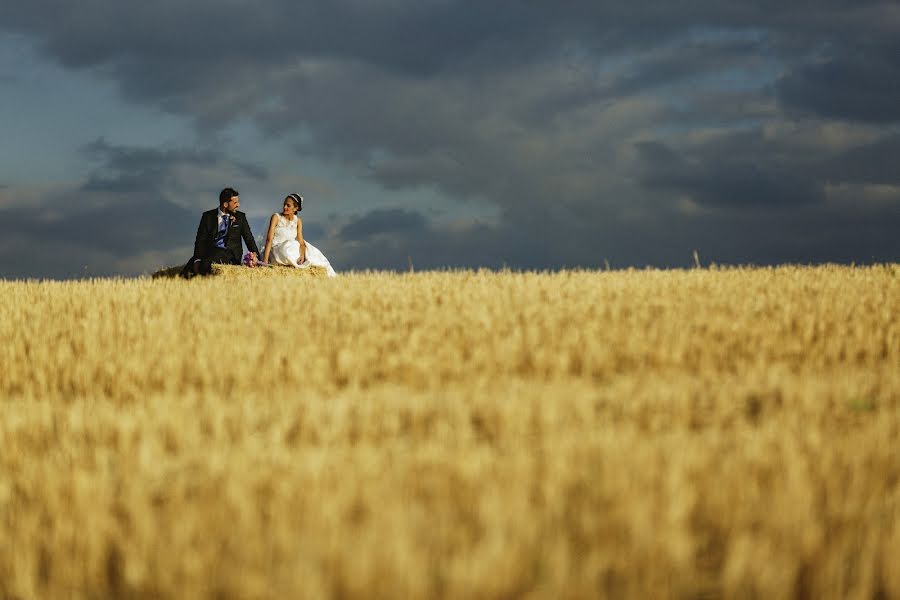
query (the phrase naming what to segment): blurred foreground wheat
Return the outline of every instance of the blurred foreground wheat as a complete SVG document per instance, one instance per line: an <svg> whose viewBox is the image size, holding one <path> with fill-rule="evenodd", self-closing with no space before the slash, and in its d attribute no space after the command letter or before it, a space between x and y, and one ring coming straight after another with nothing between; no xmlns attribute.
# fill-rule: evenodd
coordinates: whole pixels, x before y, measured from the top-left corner
<svg viewBox="0 0 900 600"><path fill-rule="evenodd" d="M871 597L900 597L900 266L883 265L864 268L837 267L624 272L351 274L327 278L251 276L248 269L199 280L159 279L0 283L0 598L334 598Z"/></svg>

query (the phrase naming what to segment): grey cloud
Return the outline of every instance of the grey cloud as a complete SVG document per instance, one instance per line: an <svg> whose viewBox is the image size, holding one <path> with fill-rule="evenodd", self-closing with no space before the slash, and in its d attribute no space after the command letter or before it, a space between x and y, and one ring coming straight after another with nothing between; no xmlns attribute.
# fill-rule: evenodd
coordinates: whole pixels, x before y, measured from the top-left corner
<svg viewBox="0 0 900 600"><path fill-rule="evenodd" d="M578 76L593 78L595 84L612 97L644 92L674 84L681 84L703 77L757 68L777 55L769 36L761 32L736 30L725 34L709 35L693 34L689 31L682 32L679 36L646 50L634 54L632 59L607 73L600 71L592 63L596 57L572 55L568 57L570 66Z"/></svg>
<svg viewBox="0 0 900 600"><path fill-rule="evenodd" d="M111 144L103 138L99 138L83 146L82 150L87 156L102 160L109 169L124 171L153 171L160 172L177 162L190 162L196 164L208 166L221 159L221 154L210 150L195 150L179 148L171 149L163 149L136 147L127 147Z"/></svg>
<svg viewBox="0 0 900 600"><path fill-rule="evenodd" d="M759 154L754 161L739 156L734 158L727 154L708 156L701 160L685 158L659 142L640 144L638 149L646 165L646 172L642 179L643 183L652 188L670 189L688 194L699 205L742 208L775 208L796 205L820 203L825 199L823 183L791 166L767 161L764 154Z"/></svg>
<svg viewBox="0 0 900 600"><path fill-rule="evenodd" d="M157 191L166 186L176 186L180 183L176 168L182 166L211 169L227 163L244 178L259 180L268 178L268 171L262 166L230 160L220 151L205 149L127 147L112 145L102 138L85 145L82 150L85 155L100 162L102 166L94 171L82 188L86 191L125 192Z"/></svg>
<svg viewBox="0 0 900 600"><path fill-rule="evenodd" d="M819 171L821 178L830 182L847 183L879 184L900 186L900 171L897 167L897 158L900 154L900 135L894 134L870 143L857 146L843 152L831 159L823 161Z"/></svg>
<svg viewBox="0 0 900 600"><path fill-rule="evenodd" d="M357 241L384 234L420 233L426 230L428 224L426 219L421 213L396 208L391 209L379 209L373 210L360 217L353 219L342 227L337 237L343 241Z"/></svg>
<svg viewBox="0 0 900 600"><path fill-rule="evenodd" d="M228 184L241 190L243 182L264 183L268 176L267 169L256 165L231 159L218 149L204 148L154 148L114 145L101 138L83 146L82 152L97 165L78 186L78 193L84 200L81 210L87 210L93 206L103 206L106 214L111 215L122 207L139 203L143 208L154 205L176 209L203 210L215 205L220 190ZM192 234L185 229L184 223L196 221L196 215L185 219L185 213L166 215L166 220L172 219L168 228L155 220L157 213L142 221L146 227L153 223L155 230L167 230L184 244ZM121 239L122 248L129 248L127 239ZM164 247L163 240L159 240L157 247ZM127 238L134 241L140 237L136 235Z"/></svg>
<svg viewBox="0 0 900 600"><path fill-rule="evenodd" d="M85 145L82 150L86 156L101 163L100 167L91 173L88 179L81 187L81 191L129 194L142 194L156 192L162 187L171 183L174 176L173 165L184 163L207 167L214 165L221 158L211 151L197 152L182 149L172 150L164 150L149 148L121 147L112 145L102 138Z"/></svg>
<svg viewBox="0 0 900 600"><path fill-rule="evenodd" d="M816 203L824 200L824 185L829 184L844 184L900 185L900 179L895 166L895 158L900 152L900 136L893 134L880 135L873 141L862 143L847 143L845 149L830 150L825 147L815 148L812 141L799 148L791 145L790 140L767 139L759 128L720 136L703 143L690 146L679 151L659 141L638 143L636 147L642 163L641 182L649 187L678 190L692 194L698 202L723 205L731 204L785 206L795 204Z"/></svg>
<svg viewBox="0 0 900 600"><path fill-rule="evenodd" d="M311 223L304 219L303 226L303 237L313 242L327 237L327 229L322 223ZM258 243L259 248L262 249L265 242L265 227L260 227L258 228L254 226L253 229L261 232L260 239Z"/></svg>
<svg viewBox="0 0 900 600"><path fill-rule="evenodd" d="M46 246L69 245L100 252L130 256L145 250L156 250L185 245L185 241L190 240L195 216L185 210L165 201L160 201L153 193L135 192L126 196L119 196L113 201L104 199L99 206L88 207L73 205L71 198L77 197L84 201L84 194L72 194L48 197L42 206L0 211L0 217L11 229Z"/></svg>
<svg viewBox="0 0 900 600"><path fill-rule="evenodd" d="M509 60L518 65L572 40L595 52L651 46L692 29L770 29L775 33L788 31L792 40L800 34L819 36L850 31L897 33L889 18L893 3L886 1L855 2L851 7L841 0L825 0L818 3L812 19L807 7L780 2L754 2L698 0L677 5L659 0L644 2L637 11L633 3L618 0L547 3L530 1L511 5L462 0L451 2L419 2L411 0L386 3L322 0L299 3L277 0L260 1L250 10L239 4L164 1L139 5L100 1L78 6L59 0L37 4L7 3L0 9L0 23L9 30L35 34L44 39L47 52L68 66L81 67L128 62L158 83L167 81L156 69L182 66L171 81L189 83L180 73L203 74L202 66L253 64L274 67L291 64L299 57L356 59L421 78L465 67L479 68L473 57L492 56L488 69ZM167 95L176 88L162 85L158 93Z"/></svg>
<svg viewBox="0 0 900 600"><path fill-rule="evenodd" d="M868 44L863 48L846 47L843 43L837 47L833 55L825 60L797 66L779 80L777 87L780 100L790 110L815 114L830 118L843 118L876 123L900 122L900 44L892 41L881 45Z"/></svg>

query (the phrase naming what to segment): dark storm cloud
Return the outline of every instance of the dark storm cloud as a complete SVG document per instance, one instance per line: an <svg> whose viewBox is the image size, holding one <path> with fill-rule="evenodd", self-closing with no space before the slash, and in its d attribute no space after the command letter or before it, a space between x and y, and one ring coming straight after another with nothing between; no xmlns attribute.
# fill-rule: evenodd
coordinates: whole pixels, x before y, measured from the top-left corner
<svg viewBox="0 0 900 600"><path fill-rule="evenodd" d="M687 156L677 153L658 141L639 145L638 150L645 162L646 173L642 181L649 187L675 190L687 194L699 205L740 208L776 208L798 205L820 203L825 199L823 183L802 172L797 166L769 159L766 154L759 154L752 160L738 154L712 152L705 156Z"/></svg>
<svg viewBox="0 0 900 600"><path fill-rule="evenodd" d="M897 148L896 132L853 129L860 124L897 122L897 43L900 15L896 2L875 0L806 2L714 0L626 2L622 0L498 3L441 0L381 2L264 0L252 6L168 0L136 5L99 0L77 4L59 1L0 6L0 28L34 36L48 58L114 81L127 100L192 118L200 130L211 135L236 122L252 122L270 138L304 139L299 153L346 166L388 190L427 188L497 213L497 222L461 227L451 213L439 223L412 211L377 210L337 223L335 238L324 238L345 265L405 267L411 257L417 265L560 266L643 263L682 264L697 245L724 259L743 262L792 260L897 259L900 245L884 232L897 221L893 190L883 191L864 216L833 198L835 185L896 186L896 170L887 154ZM103 148L95 148L106 164L85 181L84 193L120 194L170 180L167 189L188 184L167 166L176 161L200 170L217 168L222 155ZM847 125L848 136L834 140L828 125ZM784 126L796 119L811 123L807 134ZM266 178L266 170L245 165L245 176Z"/></svg>
<svg viewBox="0 0 900 600"><path fill-rule="evenodd" d="M221 158L211 151L197 152L182 149L172 150L161 150L149 148L118 147L111 145L104 139L98 139L81 148L84 155L102 163L102 166L91 173L88 179L80 188L85 192L100 192L126 194L143 194L158 192L161 186L171 183L174 176L173 166L179 163L189 163L198 166L209 167Z"/></svg>
<svg viewBox="0 0 900 600"><path fill-rule="evenodd" d="M0 10L0 26L12 31L31 33L41 38L46 52L68 66L118 65L116 74L129 89L151 94L150 101L190 96L205 88L213 95L242 80L242 68L265 66L266 70L292 64L300 57L313 57L359 61L420 78L462 70L483 73L531 61L542 53L572 44L586 52L613 53L618 50L651 47L698 29L769 31L774 42L786 47L788 41L824 42L836 35L896 33L899 28L893 2L824 0L815 4L815 11L797 3L700 0L675 5L661 0L644 2L637 11L633 3L621 1L521 2L513 6L472 0L374 3L326 0L297 3L281 0L260 1L252 7L230 3L183 2L172 0L134 5L98 0L85 5L53 0L39 3L6 3Z"/></svg>
<svg viewBox="0 0 900 600"><path fill-rule="evenodd" d="M826 59L796 66L778 82L779 97L786 107L796 111L810 113L830 118L843 118L876 123L900 122L900 44L893 40L880 45L866 45L861 49L840 44Z"/></svg>
<svg viewBox="0 0 900 600"><path fill-rule="evenodd" d="M118 197L113 201L104 201L100 206L87 208L73 203L84 201L84 193L73 192L48 197L43 205L14 210L8 209L0 210L0 218L13 231L34 240L44 240L42 245L58 247L73 246L101 252L117 253L123 256L131 256L143 250L164 247L183 246L190 233L190 222L194 217L188 211L166 202L161 202L151 191Z"/></svg>
<svg viewBox="0 0 900 600"><path fill-rule="evenodd" d="M338 234L338 238L345 241L353 241L365 239L373 236L387 234L395 234L407 232L423 232L426 228L427 222L424 216L416 212L396 208L392 209L377 209L353 220L343 226Z"/></svg>
<svg viewBox="0 0 900 600"><path fill-rule="evenodd" d="M900 135L894 134L883 138L871 143L858 146L845 151L832 159L824 162L820 170L822 178L832 182L843 183L879 184L886 185L900 186L900 169L898 169L898 157L900 157Z"/></svg>
<svg viewBox="0 0 900 600"><path fill-rule="evenodd" d="M604 77L592 63L594 56L584 52L571 52L564 57L575 78L593 79L596 87L612 98L644 92L719 74L727 75L738 69L753 69L775 53L770 37L755 30L743 31L731 31L726 35L719 34L709 35L695 34L683 36L633 54L627 69L623 69L616 77Z"/></svg>
<svg viewBox="0 0 900 600"><path fill-rule="evenodd" d="M84 146L82 150L85 155L101 162L102 166L93 172L82 187L83 191L130 193L158 193L161 188L180 185L180 175L177 171L178 166L189 165L194 168L210 169L229 161L242 179L264 180L269 174L264 167L248 163L230 161L219 151L208 149L198 149L170 148L166 149L114 146L101 138Z"/></svg>
<svg viewBox="0 0 900 600"><path fill-rule="evenodd" d="M881 135L875 141L853 144L834 152L820 147L817 152L806 148L792 148L786 140L766 139L759 128L719 137L707 142L677 151L658 141L637 144L638 154L643 164L641 182L648 187L685 192L700 204L752 208L756 206L771 208L820 203L825 200L824 187L829 184L862 184L896 186L900 195L900 175L896 168L896 157L900 155L900 134Z"/></svg>

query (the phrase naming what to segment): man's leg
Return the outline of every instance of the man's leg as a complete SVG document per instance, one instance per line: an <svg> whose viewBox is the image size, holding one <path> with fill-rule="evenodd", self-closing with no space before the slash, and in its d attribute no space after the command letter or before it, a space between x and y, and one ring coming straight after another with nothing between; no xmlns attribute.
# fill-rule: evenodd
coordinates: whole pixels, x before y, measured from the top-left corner
<svg viewBox="0 0 900 600"><path fill-rule="evenodd" d="M200 263L199 269L201 274L208 275L212 273L212 264L233 264L233 258L230 252L225 249L216 248L203 260Z"/></svg>
<svg viewBox="0 0 900 600"><path fill-rule="evenodd" d="M199 262L196 261L195 257L192 256L189 260L184 266L180 273L180 277L188 279L194 276L198 273L198 268Z"/></svg>
<svg viewBox="0 0 900 600"><path fill-rule="evenodd" d="M181 276L188 279L197 275L210 275L212 272L212 264L236 264L231 253L225 249L215 248L207 257L198 260L194 257L191 258L181 271Z"/></svg>

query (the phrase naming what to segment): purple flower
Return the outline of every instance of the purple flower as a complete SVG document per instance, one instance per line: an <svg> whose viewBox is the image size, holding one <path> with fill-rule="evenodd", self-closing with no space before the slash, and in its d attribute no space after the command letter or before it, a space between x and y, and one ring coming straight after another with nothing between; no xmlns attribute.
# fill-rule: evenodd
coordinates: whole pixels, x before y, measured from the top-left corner
<svg viewBox="0 0 900 600"><path fill-rule="evenodd" d="M255 253L249 252L243 256L242 263L245 266L253 268L259 266L263 266L267 267L269 264L261 261L256 257Z"/></svg>

